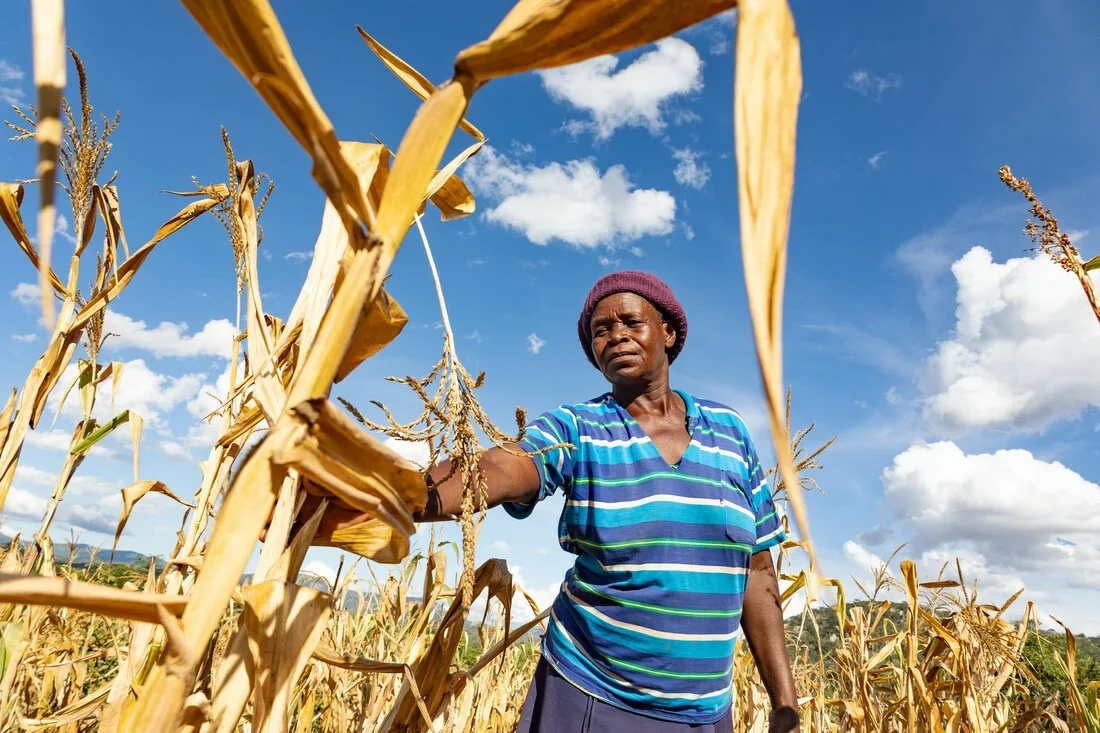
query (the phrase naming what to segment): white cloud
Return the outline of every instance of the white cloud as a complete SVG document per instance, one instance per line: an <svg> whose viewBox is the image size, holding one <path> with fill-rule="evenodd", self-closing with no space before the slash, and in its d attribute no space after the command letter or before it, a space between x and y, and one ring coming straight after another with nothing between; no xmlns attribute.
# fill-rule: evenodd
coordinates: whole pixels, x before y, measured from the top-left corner
<svg viewBox="0 0 1100 733"><path fill-rule="evenodd" d="M891 405L899 405L903 400L895 386L891 386L887 391L885 395L886 402Z"/></svg>
<svg viewBox="0 0 1100 733"><path fill-rule="evenodd" d="M90 475L77 473L70 480L67 488L66 495L97 495L120 490L122 486L119 481L109 480ZM28 464L21 463L17 465L14 481L19 485L28 485L51 490L55 488L60 473L43 470Z"/></svg>
<svg viewBox="0 0 1100 733"><path fill-rule="evenodd" d="M331 589L335 583L336 577L336 571L325 563L319 560L313 560L306 564L302 569L302 574L313 575L324 580Z"/></svg>
<svg viewBox="0 0 1100 733"><path fill-rule="evenodd" d="M313 253L308 251L294 251L284 254L283 259L295 263L304 263L312 258Z"/></svg>
<svg viewBox="0 0 1100 733"><path fill-rule="evenodd" d="M37 334L33 333L28 334L13 334L12 337L14 340L25 343L31 343L37 341Z"/></svg>
<svg viewBox="0 0 1100 733"><path fill-rule="evenodd" d="M489 549L495 552L505 553L509 552L510 548L509 544L506 542L498 540L499 541L495 541L489 545Z"/></svg>
<svg viewBox="0 0 1100 733"><path fill-rule="evenodd" d="M976 246L951 266L958 285L955 336L941 344L927 362L929 382L926 386L925 416L946 428L960 430L994 427L1027 431L1041 430L1057 419L1078 416L1088 406L1100 406L1100 380L1096 380L1096 366L1100 361L1100 330L1076 279L1041 255L995 263L989 251Z"/></svg>
<svg viewBox="0 0 1100 733"><path fill-rule="evenodd" d="M876 153L867 160L868 165L875 170L879 169L882 160L889 151L884 150Z"/></svg>
<svg viewBox="0 0 1100 733"><path fill-rule="evenodd" d="M144 321L136 320L117 312L108 309L105 320L105 330L114 335L106 341L106 349L113 350L132 348L148 351L158 357L186 357L209 356L229 358L236 330L227 319L218 319L207 322L200 331L192 335L186 335L188 328L186 323L162 322L154 328L149 328Z"/></svg>
<svg viewBox="0 0 1100 733"><path fill-rule="evenodd" d="M535 151L534 146L529 143L525 143L513 140L510 146L510 150L513 156L521 158L525 158L533 156Z"/></svg>
<svg viewBox="0 0 1100 733"><path fill-rule="evenodd" d="M159 451L169 458L190 462L194 460L189 450L178 442L166 440L159 443L158 446Z"/></svg>
<svg viewBox="0 0 1100 733"><path fill-rule="evenodd" d="M534 332L527 337L527 350L533 354L539 354L541 350L545 345L546 341L540 338Z"/></svg>
<svg viewBox="0 0 1100 733"><path fill-rule="evenodd" d="M77 241L75 235L71 229L67 218L61 213L57 213L55 225L54 233L67 241L71 244L76 245Z"/></svg>
<svg viewBox="0 0 1100 733"><path fill-rule="evenodd" d="M685 237L689 241L693 240L695 236L694 230L689 224L683 223L682 225Z"/></svg>
<svg viewBox="0 0 1100 733"><path fill-rule="evenodd" d="M143 359L124 362L122 378L114 402L114 411L131 410L143 418L146 428L163 426L163 415L191 399L198 393L203 377L199 374L186 374L176 377L156 372L149 368ZM93 415L102 422L113 417L112 408L113 380L108 379L99 386L96 403ZM70 394L61 413L71 417L80 417L82 412L77 394ZM74 380L77 374L77 365L69 364L60 382L66 386ZM55 391L49 399L47 409L56 412L60 391ZM65 445L67 449L69 436L65 435Z"/></svg>
<svg viewBox="0 0 1100 733"><path fill-rule="evenodd" d="M12 487L9 491L3 509L4 515L27 520L40 520L44 514L47 500L32 493L17 487Z"/></svg>
<svg viewBox="0 0 1100 733"><path fill-rule="evenodd" d="M387 438L383 443L389 448L393 450L406 459L420 467L424 468L429 465L430 457L430 452L428 444L424 442L416 442L404 441L393 438Z"/></svg>
<svg viewBox="0 0 1100 733"><path fill-rule="evenodd" d="M468 179L477 191L501 202L485 213L487 219L523 233L531 242L542 245L556 239L578 247L612 246L636 240L643 236L668 234L672 229L676 213L676 201L669 192L652 189L636 189L630 181L627 170L621 165L612 166L602 174L591 159L570 161L564 164L553 162L541 167L519 163L487 146L468 163Z"/></svg>
<svg viewBox="0 0 1100 733"><path fill-rule="evenodd" d="M1002 569L1015 573L1036 572L1067 575L1078 586L1100 589L1100 549L1095 538L1100 535L1100 487L1058 462L1043 462L1024 449L1001 450L991 454L966 454L955 444L947 441L912 447L897 456L881 476L886 498L915 533L914 544L920 548L934 549L966 542ZM1071 512L1058 509L1072 506Z"/></svg>
<svg viewBox="0 0 1100 733"><path fill-rule="evenodd" d="M38 284L21 282L10 292L11 297L24 306L37 306L40 302L40 290Z"/></svg>
<svg viewBox="0 0 1100 733"><path fill-rule="evenodd" d="M641 126L656 134L666 126L663 114L670 100L702 89L702 61L696 49L689 43L677 38L667 38L657 42L655 49L643 54L626 67L618 71L619 59L614 56L603 56L572 65L538 72L545 87L555 100L566 102L590 115L589 121L572 120L562 127L571 132L591 131L597 139L606 139L622 126Z"/></svg>
<svg viewBox="0 0 1100 733"><path fill-rule="evenodd" d="M701 154L688 148L673 150L673 156L678 161L674 173L675 180L682 185L689 186L696 189L701 189L708 183L711 173L709 166L704 162L698 162Z"/></svg>
<svg viewBox="0 0 1100 733"><path fill-rule="evenodd" d="M886 90L893 88L899 88L901 84L901 78L895 74L889 74L882 76L872 73L864 69L859 69L852 72L844 83L845 88L855 91L865 96L878 100Z"/></svg>
<svg viewBox="0 0 1100 733"><path fill-rule="evenodd" d="M7 105L19 105L24 103L25 99L22 84L25 74L20 67L0 58L0 103Z"/></svg>
<svg viewBox="0 0 1100 733"><path fill-rule="evenodd" d="M25 440L26 444L39 449L58 451L68 451L71 445L72 433L59 429L43 430L28 431ZM125 457L122 453L106 447L101 441L90 448L88 454L92 456L98 456L119 459ZM50 408L56 410L56 403Z"/></svg>

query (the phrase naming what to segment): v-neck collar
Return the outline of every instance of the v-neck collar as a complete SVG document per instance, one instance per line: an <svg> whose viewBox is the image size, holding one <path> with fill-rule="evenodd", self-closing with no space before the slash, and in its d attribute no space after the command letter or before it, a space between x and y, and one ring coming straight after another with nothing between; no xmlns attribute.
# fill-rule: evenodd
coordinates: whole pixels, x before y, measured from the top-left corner
<svg viewBox="0 0 1100 733"><path fill-rule="evenodd" d="M685 426L689 439L688 444L675 463L670 463L660 451L641 425L615 397L611 392L607 392L604 399L614 405L641 434L644 438L652 444L661 460L673 470L678 470L691 447L694 437L695 429L699 421L700 409L689 392L675 388L673 391L681 397L685 404L686 422Z"/></svg>

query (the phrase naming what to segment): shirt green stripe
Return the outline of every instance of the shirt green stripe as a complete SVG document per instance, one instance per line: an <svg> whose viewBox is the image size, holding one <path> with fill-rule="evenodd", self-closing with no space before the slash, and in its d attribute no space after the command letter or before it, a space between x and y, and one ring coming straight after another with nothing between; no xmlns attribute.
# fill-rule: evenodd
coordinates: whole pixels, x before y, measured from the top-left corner
<svg viewBox="0 0 1100 733"><path fill-rule="evenodd" d="M639 540L631 540L609 543L598 543L576 538L570 538L573 543L587 546L598 549L618 549L630 547L653 546L660 545L693 547L737 549L742 550L751 550L751 546L747 544L726 541L682 540L667 538L659 538Z"/></svg>
<svg viewBox="0 0 1100 733"><path fill-rule="evenodd" d="M618 598L602 593L578 578L574 574L573 579L576 583L595 595L606 599L623 606L672 615L677 615L699 617L717 617L728 618L741 616L741 609L728 611L722 610L704 610L676 609L633 601L622 598Z"/></svg>

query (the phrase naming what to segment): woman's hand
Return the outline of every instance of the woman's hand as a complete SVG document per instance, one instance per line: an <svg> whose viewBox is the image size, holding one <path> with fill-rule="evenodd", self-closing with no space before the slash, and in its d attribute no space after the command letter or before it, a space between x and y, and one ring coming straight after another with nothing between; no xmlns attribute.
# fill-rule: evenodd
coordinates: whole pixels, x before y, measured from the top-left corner
<svg viewBox="0 0 1100 733"><path fill-rule="evenodd" d="M327 498L328 503L317 530L317 534L328 535L335 531L358 525L373 518L371 514L348 506L330 495L325 497L307 480L303 480L302 487L305 492L305 499L291 527L291 535L316 512L323 498ZM275 507L273 505L260 536L260 541L266 541L267 530L273 518Z"/></svg>

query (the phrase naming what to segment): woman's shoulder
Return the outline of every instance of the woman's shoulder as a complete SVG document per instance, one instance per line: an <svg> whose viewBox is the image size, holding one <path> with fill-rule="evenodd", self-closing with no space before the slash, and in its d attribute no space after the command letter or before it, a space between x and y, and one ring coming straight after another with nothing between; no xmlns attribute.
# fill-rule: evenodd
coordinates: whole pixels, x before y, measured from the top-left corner
<svg viewBox="0 0 1100 733"><path fill-rule="evenodd" d="M747 425L741 413L727 404L693 395L692 397L702 416L709 421L737 431L747 435L748 431Z"/></svg>

